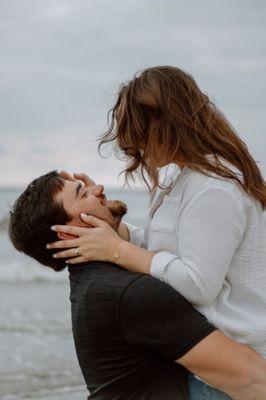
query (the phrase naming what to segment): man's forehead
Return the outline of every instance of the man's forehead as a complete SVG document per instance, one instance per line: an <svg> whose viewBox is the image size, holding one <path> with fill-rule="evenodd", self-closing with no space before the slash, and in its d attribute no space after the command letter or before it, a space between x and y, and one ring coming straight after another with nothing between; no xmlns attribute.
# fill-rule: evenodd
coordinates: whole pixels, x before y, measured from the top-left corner
<svg viewBox="0 0 266 400"><path fill-rule="evenodd" d="M78 180L72 181L68 180L64 180L64 188L66 188L68 190L74 190L78 187L83 187L84 185L84 183L83 182Z"/></svg>
<svg viewBox="0 0 266 400"><path fill-rule="evenodd" d="M72 181L64 179L64 184L62 190L59 191L56 195L57 199L62 199L66 197L72 196L76 193L77 188L82 186L82 183L79 181Z"/></svg>

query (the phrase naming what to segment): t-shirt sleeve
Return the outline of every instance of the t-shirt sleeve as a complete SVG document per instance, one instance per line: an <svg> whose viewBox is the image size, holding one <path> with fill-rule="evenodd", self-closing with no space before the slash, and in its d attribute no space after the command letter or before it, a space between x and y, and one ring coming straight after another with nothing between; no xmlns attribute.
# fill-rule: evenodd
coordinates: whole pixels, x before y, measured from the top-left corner
<svg viewBox="0 0 266 400"><path fill-rule="evenodd" d="M143 275L133 281L124 291L120 299L119 314L121 328L125 339L129 344L142 347L157 352L166 357L172 360L176 360L185 354L199 342L215 330L217 329L208 322L206 318L194 309L187 300L167 284L156 279L148 275Z"/></svg>

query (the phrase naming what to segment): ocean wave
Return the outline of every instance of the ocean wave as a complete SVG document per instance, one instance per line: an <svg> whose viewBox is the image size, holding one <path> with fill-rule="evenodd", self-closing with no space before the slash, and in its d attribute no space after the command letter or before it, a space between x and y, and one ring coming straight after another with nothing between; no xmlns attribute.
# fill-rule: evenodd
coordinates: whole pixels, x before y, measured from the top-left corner
<svg viewBox="0 0 266 400"><path fill-rule="evenodd" d="M0 318L0 333L14 333L31 334L35 339L35 343L38 337L41 341L43 336L48 337L62 337L62 335L71 335L71 322L69 313L57 314L56 315L54 310L50 311L49 309L45 310L31 310L25 309L21 310L17 309L3 309L2 307ZM29 335L27 339L31 339Z"/></svg>
<svg viewBox="0 0 266 400"><path fill-rule="evenodd" d="M86 388L84 384L80 373L78 369L62 371L53 370L49 372L40 370L39 373L32 369L27 369L25 373L21 372L2 374L0 379L1 387L1 399L4 400L31 399L49 400L58 399L66 400L67 399L78 399L85 398L86 394Z"/></svg>
<svg viewBox="0 0 266 400"><path fill-rule="evenodd" d="M60 272L56 272L51 269L47 267L42 266L33 260L26 258L22 260L9 260L5 262L0 262L0 283L28 283L32 282L37 283L66 283L68 280L68 273L67 268Z"/></svg>

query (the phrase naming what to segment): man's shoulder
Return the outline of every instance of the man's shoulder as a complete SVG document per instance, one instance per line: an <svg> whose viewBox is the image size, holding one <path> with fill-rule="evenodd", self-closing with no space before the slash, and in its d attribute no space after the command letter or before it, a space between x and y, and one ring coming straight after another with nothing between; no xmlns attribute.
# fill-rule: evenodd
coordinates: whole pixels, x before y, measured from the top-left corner
<svg viewBox="0 0 266 400"><path fill-rule="evenodd" d="M72 291L83 287L83 291L87 291L90 296L97 295L103 295L107 297L117 295L115 296L120 296L127 287L134 281L143 276L138 273L131 272L121 268L115 264L107 262L95 261L75 267L69 267L69 277Z"/></svg>
<svg viewBox="0 0 266 400"><path fill-rule="evenodd" d="M102 262L92 262L75 268L69 267L70 291L70 298L72 311L72 315L79 324L84 323L95 326L102 330L109 329L111 327L117 327L117 323L119 316L120 303L124 293L127 292L127 288L136 280L141 279L142 275L126 271L114 264Z"/></svg>
<svg viewBox="0 0 266 400"><path fill-rule="evenodd" d="M143 307L145 303L149 306L149 304L155 300L159 300L161 304L167 302L169 298L174 299L175 303L179 302L183 303L188 301L179 293L170 286L164 282L150 275L144 274L136 274L135 279L132 279L128 284L123 293L123 297L125 301L136 305L141 298L141 307Z"/></svg>
<svg viewBox="0 0 266 400"><path fill-rule="evenodd" d="M69 267L69 276L71 288L71 293L70 297L71 301L80 301L82 297L94 303L98 301L108 303L108 308L112 304L119 308L120 301L133 306L141 299L142 306L145 303L149 304L154 299L160 297L162 303L167 296L173 296L177 302L180 297L181 301L185 301L180 294L167 284L157 279L150 275L137 273L128 271L114 264L107 262L94 261L77 267Z"/></svg>

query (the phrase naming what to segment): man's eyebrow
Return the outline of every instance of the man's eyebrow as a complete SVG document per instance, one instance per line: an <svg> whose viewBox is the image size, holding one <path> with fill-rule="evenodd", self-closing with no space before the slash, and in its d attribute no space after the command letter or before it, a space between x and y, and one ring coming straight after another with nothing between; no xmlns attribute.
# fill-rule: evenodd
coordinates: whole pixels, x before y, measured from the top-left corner
<svg viewBox="0 0 266 400"><path fill-rule="evenodd" d="M80 190L82 186L82 185L83 184L79 183L76 188L76 199L78 197Z"/></svg>

